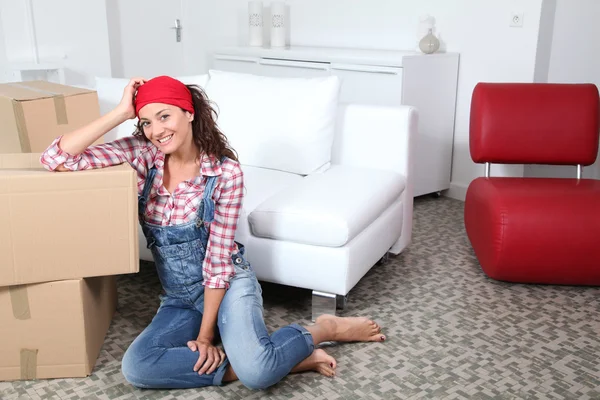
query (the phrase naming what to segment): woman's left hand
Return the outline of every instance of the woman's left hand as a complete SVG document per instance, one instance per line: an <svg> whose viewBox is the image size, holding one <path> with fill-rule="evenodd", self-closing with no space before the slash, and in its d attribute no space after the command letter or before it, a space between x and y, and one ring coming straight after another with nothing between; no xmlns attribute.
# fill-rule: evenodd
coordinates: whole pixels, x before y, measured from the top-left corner
<svg viewBox="0 0 600 400"><path fill-rule="evenodd" d="M210 340L196 339L198 340L188 341L187 344L191 351L199 351L199 357L193 369L198 372L199 375L212 373L225 361L226 355L222 349L213 345Z"/></svg>

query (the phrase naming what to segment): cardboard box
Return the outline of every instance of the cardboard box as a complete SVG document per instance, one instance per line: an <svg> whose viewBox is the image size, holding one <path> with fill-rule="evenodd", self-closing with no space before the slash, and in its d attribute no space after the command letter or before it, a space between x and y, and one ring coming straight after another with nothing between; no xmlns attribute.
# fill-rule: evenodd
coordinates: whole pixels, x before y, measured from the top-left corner
<svg viewBox="0 0 600 400"><path fill-rule="evenodd" d="M52 378L83 377L90 375L94 367L116 308L117 298L115 277L100 277L0 288L0 363L0 380L26 380Z"/></svg>
<svg viewBox="0 0 600 400"><path fill-rule="evenodd" d="M55 138L87 124L100 116L98 97L95 91L52 83L44 81L29 81L0 84L0 153L18 153L43 152Z"/></svg>
<svg viewBox="0 0 600 400"><path fill-rule="evenodd" d="M79 172L48 172L41 167L39 160L41 154L0 154L0 287L5 286L98 276L115 275L139 272L139 256L136 172L128 165Z"/></svg>

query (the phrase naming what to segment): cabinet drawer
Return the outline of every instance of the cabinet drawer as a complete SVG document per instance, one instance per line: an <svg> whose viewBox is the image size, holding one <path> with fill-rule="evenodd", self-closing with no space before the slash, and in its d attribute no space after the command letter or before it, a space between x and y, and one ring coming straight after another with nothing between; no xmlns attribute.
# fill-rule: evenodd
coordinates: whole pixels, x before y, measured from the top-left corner
<svg viewBox="0 0 600 400"><path fill-rule="evenodd" d="M260 75L276 77L313 77L328 76L330 75L329 68L330 64L328 63L298 61L275 59L266 59L262 58L259 62L258 72Z"/></svg>
<svg viewBox="0 0 600 400"><path fill-rule="evenodd" d="M340 97L340 102L350 103L397 106L402 104L402 68L398 67L385 67L364 65L342 64L331 64L331 74L341 77L342 83Z"/></svg>
<svg viewBox="0 0 600 400"><path fill-rule="evenodd" d="M213 69L232 72L255 74L258 73L259 62L259 58L257 57L232 56L228 55L214 55Z"/></svg>

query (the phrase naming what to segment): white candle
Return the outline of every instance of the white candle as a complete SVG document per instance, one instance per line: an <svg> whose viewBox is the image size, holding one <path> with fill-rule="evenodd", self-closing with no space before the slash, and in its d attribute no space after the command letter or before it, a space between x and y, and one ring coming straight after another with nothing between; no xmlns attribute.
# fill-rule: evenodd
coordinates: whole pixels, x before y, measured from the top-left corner
<svg viewBox="0 0 600 400"><path fill-rule="evenodd" d="M249 45L261 47L263 44L263 5L262 1L250 1L248 4L249 32Z"/></svg>
<svg viewBox="0 0 600 400"><path fill-rule="evenodd" d="M272 1L271 4L271 47L285 47L286 43L286 28L287 24L286 17L286 4L281 1Z"/></svg>

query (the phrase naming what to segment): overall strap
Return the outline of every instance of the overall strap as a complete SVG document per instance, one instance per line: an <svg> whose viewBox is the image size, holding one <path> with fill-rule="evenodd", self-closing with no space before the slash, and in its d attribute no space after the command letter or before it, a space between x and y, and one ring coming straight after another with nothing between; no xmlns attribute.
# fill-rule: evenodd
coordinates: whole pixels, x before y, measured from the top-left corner
<svg viewBox="0 0 600 400"><path fill-rule="evenodd" d="M149 171L147 176L143 187L142 194L138 196L138 216L140 220L142 220L146 209L147 201L148 201L152 186L157 170L154 165Z"/></svg>
<svg viewBox="0 0 600 400"><path fill-rule="evenodd" d="M207 180L203 195L201 201L197 214L197 226L200 226L204 223L209 223L214 220L215 204L213 198L214 191L219 180L219 176L209 176ZM226 158L224 155L221 159L221 165Z"/></svg>

